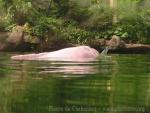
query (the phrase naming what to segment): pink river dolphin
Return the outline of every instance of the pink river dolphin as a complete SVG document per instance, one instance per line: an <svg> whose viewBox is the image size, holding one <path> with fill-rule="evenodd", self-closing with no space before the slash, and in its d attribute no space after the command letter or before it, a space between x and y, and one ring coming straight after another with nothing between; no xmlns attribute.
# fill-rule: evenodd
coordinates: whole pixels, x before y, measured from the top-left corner
<svg viewBox="0 0 150 113"><path fill-rule="evenodd" d="M12 56L11 59L16 60L54 60L58 61L56 60L61 61L59 60L64 61L77 61L92 60L96 59L99 55L99 52L96 50L88 46L79 46L77 47L72 47L66 48L59 50L51 52L47 52L36 54L32 54L20 55Z"/></svg>
<svg viewBox="0 0 150 113"><path fill-rule="evenodd" d="M100 56L99 52L93 48L92 48L88 46L80 46L76 47L72 47L66 48L51 52L45 52L36 54L32 54L20 55L12 56L11 59L16 60L42 60L63 61L92 61L96 59ZM116 37L112 38L109 42L109 47L105 47L107 48L101 53L107 54L108 48L110 47L114 47L114 44L115 46L119 44L115 44L117 43L118 43L118 39Z"/></svg>

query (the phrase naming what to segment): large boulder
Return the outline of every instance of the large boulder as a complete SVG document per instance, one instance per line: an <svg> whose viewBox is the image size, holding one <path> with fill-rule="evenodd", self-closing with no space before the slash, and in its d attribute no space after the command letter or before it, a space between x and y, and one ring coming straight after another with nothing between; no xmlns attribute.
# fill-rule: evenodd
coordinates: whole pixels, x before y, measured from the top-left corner
<svg viewBox="0 0 150 113"><path fill-rule="evenodd" d="M116 49L125 48L125 46L126 46L124 41L119 38L121 37L114 35L113 35L111 39L112 40L106 41L106 46L109 46L111 50L112 49Z"/></svg>
<svg viewBox="0 0 150 113"><path fill-rule="evenodd" d="M9 36L6 40L7 42L12 44L15 45L19 45L19 44L24 42L24 36L23 27L21 26L17 26L14 28L13 29Z"/></svg>
<svg viewBox="0 0 150 113"><path fill-rule="evenodd" d="M13 32L4 32L0 33L0 51L27 51L32 50L33 46L35 49L36 44L31 44L31 42L27 41L30 37L26 34L24 32L24 27L22 26L17 26L13 28L12 31Z"/></svg>
<svg viewBox="0 0 150 113"><path fill-rule="evenodd" d="M8 38L10 33L8 32L0 32L0 51L5 50L7 47L6 39Z"/></svg>
<svg viewBox="0 0 150 113"><path fill-rule="evenodd" d="M23 27L19 26L17 26L13 28L12 32L1 32L0 35L0 51L10 50L14 50L18 47L17 46L23 43Z"/></svg>

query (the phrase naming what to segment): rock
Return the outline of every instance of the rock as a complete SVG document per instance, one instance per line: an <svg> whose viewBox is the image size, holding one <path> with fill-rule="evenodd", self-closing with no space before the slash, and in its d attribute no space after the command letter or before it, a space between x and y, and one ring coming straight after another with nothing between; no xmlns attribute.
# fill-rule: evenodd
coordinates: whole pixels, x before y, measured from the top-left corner
<svg viewBox="0 0 150 113"><path fill-rule="evenodd" d="M16 26L12 31L9 36L7 40L6 38L6 42L7 42L11 44L16 45L20 44L24 42L24 36L23 27L21 26Z"/></svg>
<svg viewBox="0 0 150 113"><path fill-rule="evenodd" d="M104 39L93 39L88 41L87 40L86 45L90 45L89 46L98 50L101 51L106 47L106 40Z"/></svg>
<svg viewBox="0 0 150 113"><path fill-rule="evenodd" d="M37 46L37 44L34 44L30 42L25 42L25 35L28 39L28 35L27 37L24 33L23 27L21 26L15 26L17 27L13 28L12 32L0 32L0 51L28 51L33 50L34 47L34 50Z"/></svg>
<svg viewBox="0 0 150 113"><path fill-rule="evenodd" d="M9 35L5 42L6 46L7 47L3 50L12 51L23 51L27 48L25 43L24 40L24 34L23 27L21 26L18 26L14 27L12 31Z"/></svg>
<svg viewBox="0 0 150 113"><path fill-rule="evenodd" d="M39 44L40 44L40 42L39 38L32 36L26 33L24 33L24 42L26 43Z"/></svg>
<svg viewBox="0 0 150 113"><path fill-rule="evenodd" d="M5 50L7 47L6 39L8 38L10 33L8 32L0 32L0 51Z"/></svg>
<svg viewBox="0 0 150 113"><path fill-rule="evenodd" d="M6 47L6 45L2 43L0 43L0 51L4 50Z"/></svg>
<svg viewBox="0 0 150 113"><path fill-rule="evenodd" d="M126 45L125 41L121 40L119 46L119 48L125 48L126 46Z"/></svg>
<svg viewBox="0 0 150 113"><path fill-rule="evenodd" d="M113 35L111 40L106 42L108 43L106 45L110 47L110 49L116 49L125 48L126 47L126 43L122 40L121 40L119 36Z"/></svg>
<svg viewBox="0 0 150 113"><path fill-rule="evenodd" d="M138 44L126 44L126 48L149 48L150 50L150 45Z"/></svg>
<svg viewBox="0 0 150 113"><path fill-rule="evenodd" d="M115 49L119 47L120 43L120 38L118 36L114 35L113 35L111 40L109 41L107 41L107 47L108 45L111 49Z"/></svg>

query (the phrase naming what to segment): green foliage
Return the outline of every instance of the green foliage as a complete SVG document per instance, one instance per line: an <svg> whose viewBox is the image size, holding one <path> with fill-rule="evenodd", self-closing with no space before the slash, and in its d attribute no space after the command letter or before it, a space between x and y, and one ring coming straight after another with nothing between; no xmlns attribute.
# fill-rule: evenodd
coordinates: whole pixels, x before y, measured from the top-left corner
<svg viewBox="0 0 150 113"><path fill-rule="evenodd" d="M149 25L147 24L149 20L150 15L148 13L150 9L147 6L147 4L150 4L147 0L136 0L130 1L132 0L125 0L127 1L120 0L118 3L117 13L118 15L119 22L116 26L115 24L116 27L121 29L121 32L119 33L123 34L125 33L125 35L123 37L123 39L129 40L137 42L137 41L143 43L150 43L149 40L149 36L150 34L149 29ZM120 37L120 34L119 35Z"/></svg>
<svg viewBox="0 0 150 113"><path fill-rule="evenodd" d="M69 0L53 0L55 4L56 10L57 8L56 16L60 17L61 16L66 16L64 15L68 12L69 8Z"/></svg>
<svg viewBox="0 0 150 113"><path fill-rule="evenodd" d="M101 31L100 32L105 30L109 28L110 25L111 27L112 23L112 10L107 6L109 5L103 4L97 4L95 5L91 5L93 6L89 7L89 11L91 15L87 22L86 23L86 27L87 25L88 29L97 31Z"/></svg>
<svg viewBox="0 0 150 113"><path fill-rule="evenodd" d="M88 19L90 15L90 12L88 10L88 6L82 6L80 3L82 2L78 0L70 0L69 5L69 10L67 14L67 18L71 20L73 20L80 24ZM84 1L86 0L82 0Z"/></svg>
<svg viewBox="0 0 150 113"><path fill-rule="evenodd" d="M1 12L0 17L0 31L9 30L15 25L23 25L27 23L29 24L30 28L24 31L33 37L37 37L41 39L47 40L48 38L55 37L59 37L64 38L73 43L83 43L90 39L109 38L114 34L121 37L124 40L128 41L130 40L136 42L146 43L150 43L149 34L150 36L150 25L149 21L150 15L150 10L149 6L150 4L149 0L118 0L117 3L118 6L113 10L106 1L100 0L42 0L1 0L0 3ZM113 23L113 18L115 14L117 18L117 23Z"/></svg>
<svg viewBox="0 0 150 113"><path fill-rule="evenodd" d="M6 18L0 18L0 31L9 31L10 30L9 27L10 29L12 25L14 25L10 17L8 16L4 17Z"/></svg>
<svg viewBox="0 0 150 113"><path fill-rule="evenodd" d="M85 29L78 28L74 26L69 25L69 26L63 28L65 29L61 30L61 33L65 38L66 39L70 42L75 43L81 43L79 44L83 43L82 44L87 42L88 41L93 39L97 39L102 38L103 34L98 32L92 32Z"/></svg>
<svg viewBox="0 0 150 113"><path fill-rule="evenodd" d="M33 19L33 14L34 8L33 10L31 2L27 2L23 0L15 0L14 2L13 0L13 5L11 7L10 12L13 18L14 22L20 25L26 24L24 23L29 20L31 16Z"/></svg>
<svg viewBox="0 0 150 113"><path fill-rule="evenodd" d="M62 33L66 38L68 40L73 43L80 43L84 42L89 38L91 38L92 34L91 33L84 30L82 30L78 28L70 26L68 27L64 29L63 29Z"/></svg>
<svg viewBox="0 0 150 113"><path fill-rule="evenodd" d="M49 32L53 33L57 32L59 28L61 25L61 20L56 19L52 18L48 17L50 18L46 17L41 17L41 19L40 17L36 23L35 21L35 26L33 28L33 33L38 36L41 37L45 34Z"/></svg>

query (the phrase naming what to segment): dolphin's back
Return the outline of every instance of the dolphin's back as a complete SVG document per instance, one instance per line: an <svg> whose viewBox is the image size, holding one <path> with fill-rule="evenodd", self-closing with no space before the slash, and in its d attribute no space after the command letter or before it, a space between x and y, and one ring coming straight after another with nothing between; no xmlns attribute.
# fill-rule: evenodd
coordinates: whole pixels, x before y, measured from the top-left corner
<svg viewBox="0 0 150 113"><path fill-rule="evenodd" d="M32 54L20 55L12 56L11 59L18 60L54 60L52 59L61 60L75 60L94 59L98 57L99 56L99 52L98 51L94 49L89 47L90 46L80 46L78 47L72 47L59 50L51 52L47 52L36 54Z"/></svg>

